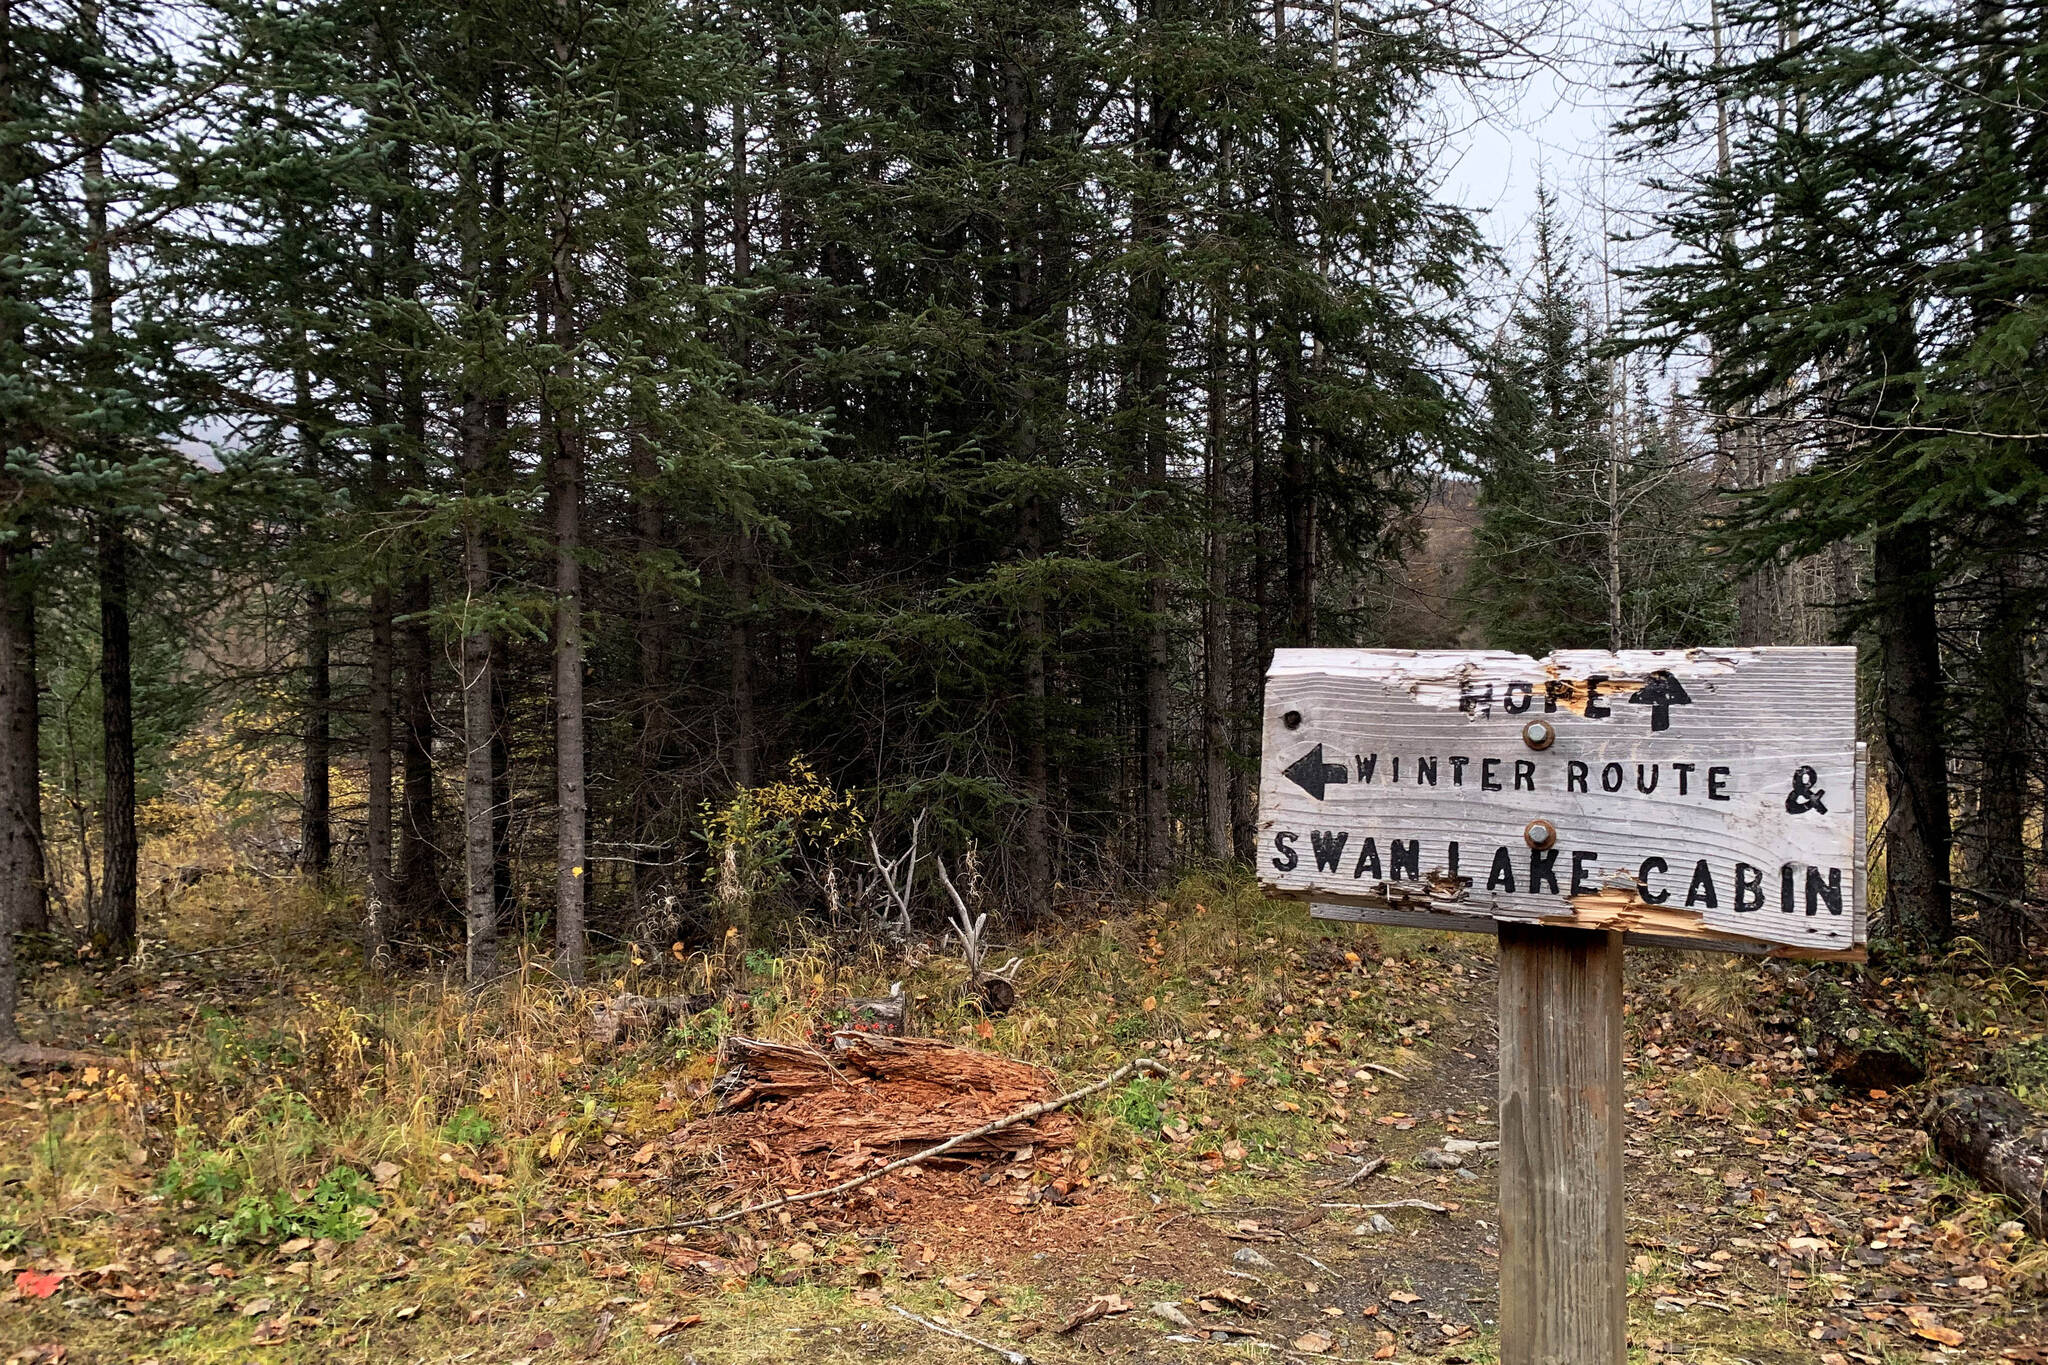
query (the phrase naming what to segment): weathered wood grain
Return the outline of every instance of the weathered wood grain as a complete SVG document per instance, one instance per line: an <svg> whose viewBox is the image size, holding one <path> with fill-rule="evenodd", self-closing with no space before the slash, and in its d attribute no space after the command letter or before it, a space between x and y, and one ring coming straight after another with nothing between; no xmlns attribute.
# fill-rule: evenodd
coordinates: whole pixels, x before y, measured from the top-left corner
<svg viewBox="0 0 2048 1365"><path fill-rule="evenodd" d="M1622 946L1619 935L1504 922L1499 926L1501 1316L1501 1365L1621 1365L1626 1360L1625 1233L1622 1167Z"/></svg>
<svg viewBox="0 0 2048 1365"><path fill-rule="evenodd" d="M2021 1212L2028 1228L2038 1237L2048 1236L2048 1118L2006 1091L1989 1086L1965 1086L1943 1091L1927 1109L1924 1120L1939 1155L1984 1185L2005 1195Z"/></svg>
<svg viewBox="0 0 2048 1365"><path fill-rule="evenodd" d="M1863 753L1855 738L1855 654L1844 647L1672 651L1565 651L1541 660L1500 652L1279 650L1267 679L1258 868L1272 893L1317 902L1319 916L1374 919L1399 911L1401 922L1484 929L1501 920L1619 930L1635 941L1814 957L1858 957L1864 938ZM1540 817L1558 830L1554 861L1530 850L1524 828ZM1554 743L1532 749L1522 732L1531 719L1554 727Z"/></svg>

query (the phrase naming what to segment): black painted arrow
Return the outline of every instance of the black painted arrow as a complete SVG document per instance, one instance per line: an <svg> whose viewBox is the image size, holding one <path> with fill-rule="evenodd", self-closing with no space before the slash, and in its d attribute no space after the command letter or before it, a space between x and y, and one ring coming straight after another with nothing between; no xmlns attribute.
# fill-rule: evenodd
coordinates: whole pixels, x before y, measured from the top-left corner
<svg viewBox="0 0 2048 1365"><path fill-rule="evenodd" d="M1320 744L1283 770L1283 774L1320 802L1324 799L1326 784L1346 783L1349 779L1349 768L1342 764L1328 764L1324 762L1324 746Z"/></svg>
<svg viewBox="0 0 2048 1365"><path fill-rule="evenodd" d="M1668 730L1670 724L1669 707L1676 705L1690 705L1692 700L1678 679L1668 671L1659 670L1652 673L1641 688L1630 699L1632 703L1652 706L1651 731L1658 732Z"/></svg>

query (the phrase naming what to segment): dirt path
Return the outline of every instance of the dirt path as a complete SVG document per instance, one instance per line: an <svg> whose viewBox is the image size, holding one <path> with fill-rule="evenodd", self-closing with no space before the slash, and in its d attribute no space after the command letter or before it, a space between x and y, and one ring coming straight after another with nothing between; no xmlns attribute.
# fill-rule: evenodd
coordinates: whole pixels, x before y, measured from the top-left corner
<svg viewBox="0 0 2048 1365"><path fill-rule="evenodd" d="M1888 1365L1908 1361L2048 1361L2048 1333L2000 1247L1952 1218L1958 1203L1924 1165L1909 1108L1884 1097L1844 1096L1802 1086L1807 1103L1777 1130L1689 1106L1680 1096L1728 1084L1727 1051L1633 1040L1627 1060L1630 1114L1626 1165L1632 1360L1729 1365ZM1261 1204L1229 1203L1135 1223L1131 1244L1062 1265L1039 1258L1010 1270L1051 1302L1078 1307L1094 1294L1120 1294L1134 1309L1060 1338L1028 1337L1025 1343L1041 1361L1078 1360L1102 1354L1168 1361L1272 1357L1493 1362L1498 1285L1496 1057L1490 970L1458 976L1446 1004L1463 1024L1418 1053L1410 1079L1380 1090L1373 1133L1318 1169L1305 1190ZM1270 1310L1258 1318L1200 1311L1202 1293L1219 1286L1255 1297ZM1373 1210L1323 1207L1412 1200L1441 1204L1450 1211L1384 1210L1391 1231L1372 1231ZM936 1348L914 1330L889 1332L890 1348L925 1358ZM1179 1329L1147 1314L1156 1300L1172 1300L1197 1330ZM1752 1067L1804 1065L1791 1043L1751 1058ZM1417 1160L1450 1142L1461 1149L1458 1167L1428 1170ZM1343 1184L1373 1155L1388 1164L1346 1189Z"/></svg>

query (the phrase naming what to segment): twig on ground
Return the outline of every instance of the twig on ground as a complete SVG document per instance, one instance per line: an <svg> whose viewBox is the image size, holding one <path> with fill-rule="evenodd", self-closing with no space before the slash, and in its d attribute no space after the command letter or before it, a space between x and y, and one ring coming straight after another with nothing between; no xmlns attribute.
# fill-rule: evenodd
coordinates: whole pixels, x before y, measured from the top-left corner
<svg viewBox="0 0 2048 1365"><path fill-rule="evenodd" d="M1436 1213L1449 1213L1448 1208L1443 1205L1419 1199L1405 1199L1390 1202L1369 1204L1324 1202L1319 1207L1337 1209L1367 1211L1381 1211L1413 1208Z"/></svg>
<svg viewBox="0 0 2048 1365"><path fill-rule="evenodd" d="M976 1338L952 1328L922 1317L898 1305L890 1304L890 1309L897 1314L939 1334L966 1342L999 1355L1010 1365L1034 1365L1031 1357L1024 1353Z"/></svg>
<svg viewBox="0 0 2048 1365"><path fill-rule="evenodd" d="M830 1187L750 1205L710 1217L612 1230L569 1238L494 1245L491 1250L506 1252L570 1245L655 1233L705 1229L754 1215L850 1192L890 1173L931 1160L970 1141L1034 1119L1106 1090L1137 1071L1165 1077L1167 1069L1151 1058L1138 1058L1121 1066L1103 1078L1087 1086L1049 1100L1038 1102L862 1175Z"/></svg>
<svg viewBox="0 0 2048 1365"><path fill-rule="evenodd" d="M21 1042L0 1044L0 1065L34 1068L48 1067L73 1069L93 1066L128 1070L129 1064L125 1059L105 1054Z"/></svg>
<svg viewBox="0 0 2048 1365"><path fill-rule="evenodd" d="M1319 1270L1335 1279L1337 1274L1325 1264L1313 1257L1298 1251L1291 1253L1307 1262Z"/></svg>
<svg viewBox="0 0 2048 1365"><path fill-rule="evenodd" d="M1348 1190L1387 1165L1387 1157L1380 1155L1363 1161L1358 1169L1342 1181L1336 1188L1340 1190Z"/></svg>
<svg viewBox="0 0 2048 1365"><path fill-rule="evenodd" d="M1363 1069L1386 1075L1395 1079L1405 1082L1411 1080L1407 1075L1393 1068L1380 1064L1367 1061L1359 1064Z"/></svg>
<svg viewBox="0 0 2048 1365"><path fill-rule="evenodd" d="M266 937L259 937L228 944L210 946L166 955L157 960L164 963L174 962L210 953L235 951L240 949L258 945L268 941Z"/></svg>

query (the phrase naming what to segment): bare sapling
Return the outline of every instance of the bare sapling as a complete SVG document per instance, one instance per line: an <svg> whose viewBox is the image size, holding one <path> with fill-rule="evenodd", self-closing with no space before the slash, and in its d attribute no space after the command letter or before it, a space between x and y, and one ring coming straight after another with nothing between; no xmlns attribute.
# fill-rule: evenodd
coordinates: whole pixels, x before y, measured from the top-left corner
<svg viewBox="0 0 2048 1365"><path fill-rule="evenodd" d="M912 931L911 901L920 853L919 846L922 825L928 812L920 812L911 823L909 848L892 860L882 854L872 826L867 831L872 860L866 865L879 881L883 902L878 916L880 933L883 937L899 942L908 938Z"/></svg>
<svg viewBox="0 0 2048 1365"><path fill-rule="evenodd" d="M958 939L964 965L968 968L970 988L979 995L985 1008L992 1013L1002 1013L1014 1005L1016 994L1014 977L1022 958L1014 956L1000 968L989 970L985 967L988 945L986 935L989 916L986 912L974 913L951 877L942 856L933 855L941 882L955 906L955 913L949 920L949 936Z"/></svg>

